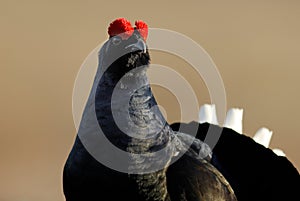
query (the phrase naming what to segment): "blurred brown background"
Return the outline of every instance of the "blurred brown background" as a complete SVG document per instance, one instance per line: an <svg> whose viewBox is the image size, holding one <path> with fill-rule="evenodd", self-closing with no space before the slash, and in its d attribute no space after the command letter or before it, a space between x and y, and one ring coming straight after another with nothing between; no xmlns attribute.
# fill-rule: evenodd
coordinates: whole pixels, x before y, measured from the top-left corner
<svg viewBox="0 0 300 201"><path fill-rule="evenodd" d="M0 38L0 61L1 69L0 88L1 92L0 159L0 201L64 201L62 190L62 169L76 134L72 116L72 91L76 75L83 61L91 50L107 38L106 30L109 23L117 17L125 17L132 21L139 19L146 21L150 27L166 28L185 34L201 45L210 55L218 67L226 87L228 107L244 107L244 132L251 136L263 125L274 131L270 147L283 149L299 171L300 165L299 142L300 84L299 74L300 60L299 54L300 50L300 2L295 0L283 1L221 1L213 3L209 1L109 1L30 0L26 1L0 0L0 23L1 27ZM173 66L187 76L192 76L179 65L188 65L173 56L152 52L152 62ZM168 120L172 122L178 118L166 98L171 94L164 96L162 88L154 87L159 101L168 112ZM207 90L201 80L199 85L194 86L201 104L210 101Z"/></svg>

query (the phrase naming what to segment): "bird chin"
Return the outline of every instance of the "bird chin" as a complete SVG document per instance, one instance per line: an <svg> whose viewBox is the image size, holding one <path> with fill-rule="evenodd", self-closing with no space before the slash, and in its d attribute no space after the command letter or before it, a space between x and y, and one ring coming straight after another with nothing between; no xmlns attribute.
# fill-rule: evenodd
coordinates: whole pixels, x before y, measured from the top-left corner
<svg viewBox="0 0 300 201"><path fill-rule="evenodd" d="M133 69L138 69L139 67L148 66L149 62L149 56L148 54L143 52L142 50L140 50L130 53L130 56L128 57L126 66L129 70L130 72Z"/></svg>

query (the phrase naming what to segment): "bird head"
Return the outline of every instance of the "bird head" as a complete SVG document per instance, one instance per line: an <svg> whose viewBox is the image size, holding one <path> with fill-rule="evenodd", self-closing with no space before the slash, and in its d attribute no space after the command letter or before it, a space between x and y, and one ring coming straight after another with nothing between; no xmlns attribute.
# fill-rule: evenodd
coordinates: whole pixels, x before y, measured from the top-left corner
<svg viewBox="0 0 300 201"><path fill-rule="evenodd" d="M142 21L135 21L135 27L132 27L130 22L123 18L119 18L110 23L108 30L109 38L107 42L105 47L104 58L109 63L107 66L109 72L114 74L114 76L123 76L130 71L139 67L145 67L149 65L150 59L146 43L148 32L148 27L146 23Z"/></svg>

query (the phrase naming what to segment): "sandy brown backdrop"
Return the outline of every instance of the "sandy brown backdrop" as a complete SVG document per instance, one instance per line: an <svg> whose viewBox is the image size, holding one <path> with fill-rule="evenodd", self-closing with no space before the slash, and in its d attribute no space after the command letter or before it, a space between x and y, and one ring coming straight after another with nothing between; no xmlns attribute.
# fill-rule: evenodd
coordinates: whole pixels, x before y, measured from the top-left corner
<svg viewBox="0 0 300 201"><path fill-rule="evenodd" d="M299 75L300 71L300 22L300 2L295 0L283 1L221 1L214 3L207 1L113 1L60 1L30 0L26 1L0 0L0 64L1 68L0 79L1 102L0 107L1 114L0 137L0 201L63 201L61 178L63 165L76 134L72 116L72 91L75 78L81 64L91 50L107 38L106 30L110 21L118 17L125 17L131 20L141 19L147 22L149 26L170 29L185 34L203 46L212 57L219 69L226 87L228 107L241 107L245 108L244 119L244 131L251 137L260 126L266 126L275 132L270 146L283 149L291 161L300 169L299 141L300 85ZM152 56L154 62L174 67L188 78L193 74L183 68L188 64L173 56L153 51ZM159 101L167 109L169 122L175 121L178 117L175 109L176 103L170 103L171 95L163 95L164 90L156 87L155 91ZM201 80L197 84L193 83L200 103L210 102L208 92Z"/></svg>

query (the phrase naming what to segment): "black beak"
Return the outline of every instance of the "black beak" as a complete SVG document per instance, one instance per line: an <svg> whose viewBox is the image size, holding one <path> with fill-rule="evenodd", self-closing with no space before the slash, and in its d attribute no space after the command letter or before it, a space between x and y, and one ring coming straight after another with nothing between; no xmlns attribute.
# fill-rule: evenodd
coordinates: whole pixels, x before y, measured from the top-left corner
<svg viewBox="0 0 300 201"><path fill-rule="evenodd" d="M137 38L137 42L129 45L125 47L125 49L130 51L131 52L137 51L140 50L144 52L142 53L146 53L147 48L146 45L146 44L142 38L138 39Z"/></svg>

